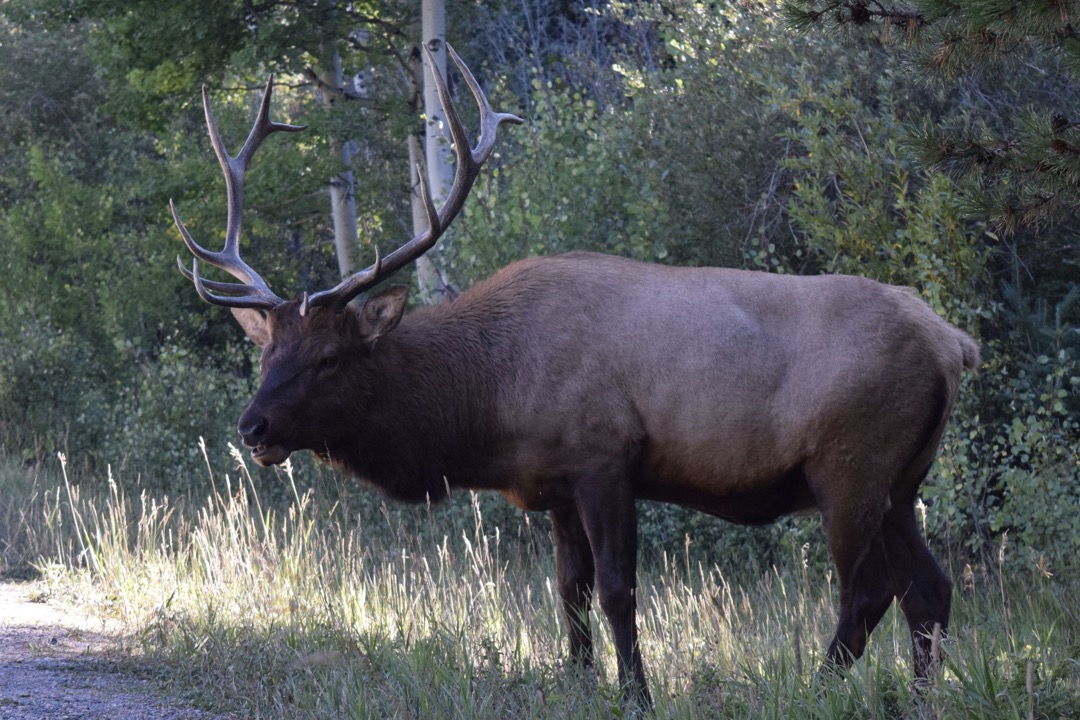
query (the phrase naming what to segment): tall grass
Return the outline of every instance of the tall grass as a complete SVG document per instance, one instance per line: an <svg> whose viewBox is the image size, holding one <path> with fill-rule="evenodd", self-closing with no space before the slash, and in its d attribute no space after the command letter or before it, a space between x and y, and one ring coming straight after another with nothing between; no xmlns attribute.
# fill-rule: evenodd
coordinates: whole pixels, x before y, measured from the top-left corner
<svg viewBox="0 0 1080 720"><path fill-rule="evenodd" d="M0 476L9 499L23 493L0 514L1 531L24 538L7 546L36 558L51 591L80 598L86 605L121 619L130 630L125 642L135 664L155 670L167 682L199 703L253 717L318 718L589 718L627 715L615 683L615 662L606 624L595 612L592 621L600 653L598 678L565 662L547 533L510 516L515 528L488 522L476 497L464 494L447 513L434 508L389 509L377 497L308 489L328 478L281 475L288 501L270 503L259 494L238 453L235 472L213 475L214 491L201 499L128 495L121 480L109 476L95 493L84 492L74 478L33 475L8 466ZM816 673L835 621L834 584L829 570L809 567L800 556L757 577L731 579L688 548L684 555L655 557L641 568L638 619L658 718L806 718L1080 718L1080 624L1075 607L1079 583L1032 568L1009 568L1004 553L997 568L969 569L959 578L944 669L931 688L911 691L910 643L903 617L892 610L873 635L867 656L843 676Z"/></svg>

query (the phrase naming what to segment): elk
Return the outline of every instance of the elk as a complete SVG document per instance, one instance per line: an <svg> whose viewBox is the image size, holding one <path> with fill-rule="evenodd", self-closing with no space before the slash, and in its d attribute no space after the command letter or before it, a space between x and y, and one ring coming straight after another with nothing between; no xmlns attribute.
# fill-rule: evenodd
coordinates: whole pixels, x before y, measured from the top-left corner
<svg viewBox="0 0 1080 720"><path fill-rule="evenodd" d="M270 80L248 140L235 158L226 153L203 89L209 135L226 179L229 208L224 251L209 252L194 241L170 203L175 224L195 259L190 269L178 263L203 300L232 309L252 340L261 346L261 385L237 425L257 464L274 465L302 449L408 503L442 499L453 488L496 490L521 509L550 512L555 546L557 584L572 660L591 667L593 650L587 612L594 593L612 628L620 683L630 695L650 704L636 627L637 500L675 503L738 523L760 524L800 510L819 510L839 581L839 621L825 657L827 667L846 667L863 654L869 634L896 598L911 630L915 677L926 678L933 669L931 634L948 626L952 583L929 551L915 519L916 493L932 463L965 371L979 364L978 344L936 314L910 290L851 276L789 276L722 268L676 268L588 252L532 258L513 263L450 301L405 313L407 289L396 286L359 304L350 302L431 248L458 212L494 145L497 127L522 120L493 110L472 75L451 48L451 55L480 107L480 137L473 148L439 72L433 72L457 157L455 178L444 205L436 210L426 187L420 186L431 227L330 290L283 300L238 255L244 171L258 146L270 133L303 129L269 121ZM199 260L230 273L239 283L202 279Z"/></svg>

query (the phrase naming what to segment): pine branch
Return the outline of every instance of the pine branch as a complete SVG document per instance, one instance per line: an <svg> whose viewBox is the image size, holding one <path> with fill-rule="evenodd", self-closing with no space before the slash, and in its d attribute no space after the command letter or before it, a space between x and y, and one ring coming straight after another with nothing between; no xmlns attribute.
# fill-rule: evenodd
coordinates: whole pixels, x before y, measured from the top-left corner
<svg viewBox="0 0 1080 720"><path fill-rule="evenodd" d="M925 70L946 79L975 71L1023 49L1036 48L1057 52L1067 59L1075 73L1080 74L1080 31L1072 23L1073 18L1067 0L1048 0L1044 2L990 0L959 2L952 0L915 0L911 2L889 4L875 0L785 0L783 10L788 23L796 30L806 32L826 22L841 28L876 25L884 38L891 27L904 28L903 35L913 47L920 48L920 64Z"/></svg>
<svg viewBox="0 0 1080 720"><path fill-rule="evenodd" d="M790 0L783 5L784 14L789 24L799 31L806 31L825 21L831 21L839 26L851 25L862 26L876 22L902 27L911 30L926 24L926 16L912 6L889 5L873 0Z"/></svg>
<svg viewBox="0 0 1080 720"><path fill-rule="evenodd" d="M1004 107L992 123L1001 129L993 131L969 120L969 127L938 127L928 123L912 130L908 148L923 166L947 176L964 189L967 213L986 219L992 229L1009 234L1020 228L1045 225L1067 213L1080 212L1080 120L1077 108L1028 109L1021 111ZM804 32L823 23L850 28L876 25L884 39L892 27L903 26L914 66L941 83L963 76L974 76L1008 59L1015 60L1052 55L1063 61L1058 65L1065 73L1080 77L1080 26L1073 27L1074 4L1063 0L1024 1L1018 0L913 0L891 4L874 0L785 0L785 14L794 28Z"/></svg>

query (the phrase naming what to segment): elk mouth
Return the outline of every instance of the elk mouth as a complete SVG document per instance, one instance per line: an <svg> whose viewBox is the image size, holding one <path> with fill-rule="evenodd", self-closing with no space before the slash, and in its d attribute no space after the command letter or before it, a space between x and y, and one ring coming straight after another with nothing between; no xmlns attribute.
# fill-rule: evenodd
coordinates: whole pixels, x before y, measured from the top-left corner
<svg viewBox="0 0 1080 720"><path fill-rule="evenodd" d="M280 464L286 461L291 453L291 450L282 444L268 445L261 443L251 448L251 457L257 464L263 467L267 467Z"/></svg>

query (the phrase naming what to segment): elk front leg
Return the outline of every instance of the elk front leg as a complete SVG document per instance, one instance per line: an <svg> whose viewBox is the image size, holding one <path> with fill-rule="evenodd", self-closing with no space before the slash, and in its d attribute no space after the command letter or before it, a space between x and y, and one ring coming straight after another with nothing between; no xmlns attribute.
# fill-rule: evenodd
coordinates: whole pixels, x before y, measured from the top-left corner
<svg viewBox="0 0 1080 720"><path fill-rule="evenodd" d="M616 648L619 682L626 693L643 706L652 707L639 647L635 616L636 610L636 577L637 531L635 499L631 487L629 467L620 467L592 474L581 481L575 491L580 517L592 549L597 592L600 605L610 623Z"/></svg>
<svg viewBox="0 0 1080 720"><path fill-rule="evenodd" d="M562 604L562 610L569 636L570 657L573 662L584 667L591 667L593 663L592 641L589 625L589 609L594 582L594 565L591 547L576 506L570 505L550 511L555 540L557 584Z"/></svg>

